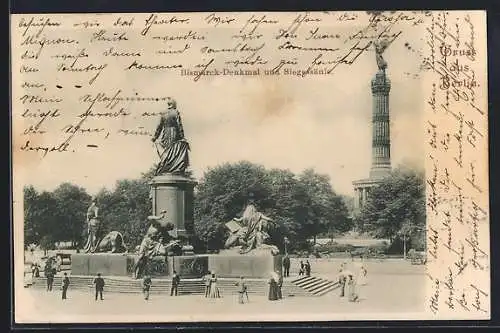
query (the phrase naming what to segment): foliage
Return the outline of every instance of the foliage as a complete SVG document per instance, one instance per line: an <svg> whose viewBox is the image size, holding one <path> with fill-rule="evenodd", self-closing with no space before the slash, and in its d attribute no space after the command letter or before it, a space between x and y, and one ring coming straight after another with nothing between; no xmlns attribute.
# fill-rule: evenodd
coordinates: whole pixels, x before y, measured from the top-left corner
<svg viewBox="0 0 500 333"><path fill-rule="evenodd" d="M52 192L45 192L39 193L31 186L24 187L25 239L25 244L36 243L47 247L47 249L53 248L55 242L70 241L77 245L81 245L86 236L86 212L91 200L90 195L84 189L68 183L64 183ZM113 230L121 231L128 245L134 246L139 244L147 228L147 217L150 213L149 186L147 182L152 172L144 174L143 178L136 180L121 180L117 182L113 192L103 188L96 196L98 203L101 226L100 234L103 235Z"/></svg>
<svg viewBox="0 0 500 333"><path fill-rule="evenodd" d="M55 244L55 242L53 236L50 234L45 234L40 240L40 248L44 250L44 254L46 255L48 250L53 249Z"/></svg>
<svg viewBox="0 0 500 333"><path fill-rule="evenodd" d="M270 232L270 241L283 249L284 236L289 238L288 250L305 249L310 246L308 239L320 233L339 234L352 228L344 198L336 194L331 187L329 178L309 170L297 175L288 170L276 169L266 169L262 166L243 161L235 164L224 164L206 171L195 192L194 217L195 239L196 251L211 249L216 250L223 248L227 233L226 223L234 217L241 216L249 198L253 198L258 209L274 220ZM91 200L90 195L82 188L65 182L52 192L38 192L31 186L24 188L25 228L26 244L44 242L44 246L52 247L54 242L70 241L81 246L86 234L86 212ZM148 227L147 216L151 214L150 188L148 183L154 174L154 167L137 179L117 181L113 190L103 188L95 195L99 209L100 233L103 235L113 230L120 231L124 236L126 244L131 248L139 244Z"/></svg>
<svg viewBox="0 0 500 333"><path fill-rule="evenodd" d="M222 248L227 234L225 224L233 218L241 216L248 200L252 196L256 205L259 210L274 220L275 224L270 233L270 241L283 249L283 239L286 235L290 240L289 250L306 245L307 238L314 236L321 232L328 230L348 230L350 226L347 216L347 209L341 197L335 194L331 187L329 177L317 174L312 170L307 170L297 176L288 170L276 169L267 170L262 166L243 161L235 164L225 164L208 170L199 182L195 203L195 229L198 236L206 243L208 248L215 249Z"/></svg>
<svg viewBox="0 0 500 333"><path fill-rule="evenodd" d="M376 253L386 253L388 246L386 242L379 244L374 244L361 247L356 247L350 244L340 244L334 241L330 241L324 244L318 244L316 247L317 251L323 253L337 253L346 252L359 253L369 253L367 252Z"/></svg>
<svg viewBox="0 0 500 333"><path fill-rule="evenodd" d="M91 197L86 192L83 188L67 183L63 183L53 191L53 195L56 202L56 225L52 235L57 241L71 241L74 243L79 243L80 237L85 226L86 214L86 210L89 205Z"/></svg>
<svg viewBox="0 0 500 333"><path fill-rule="evenodd" d="M425 188L423 172L418 172L404 167L400 167L392 172L381 184L371 190L370 194L366 203L361 210L359 218L362 222L363 228L374 236L380 238L387 238L391 240L405 236L411 239L418 232L425 230Z"/></svg>
<svg viewBox="0 0 500 333"><path fill-rule="evenodd" d="M114 191L110 191L105 189L101 190L96 196L99 208L100 221L101 223L100 230L101 236L113 230L119 231L123 234L125 242L128 246L133 247L139 244L148 226L147 221L147 216L151 214L151 205L149 197L150 190L147 182L144 178L137 180L121 180L117 181Z"/></svg>
<svg viewBox="0 0 500 333"><path fill-rule="evenodd" d="M32 186L24 187L24 207L25 221L24 225L25 237L25 244L39 243L44 235L51 235L56 228L57 222L56 206L57 202L53 194L45 191L40 193L38 193ZM51 242L46 242L45 245L49 246Z"/></svg>

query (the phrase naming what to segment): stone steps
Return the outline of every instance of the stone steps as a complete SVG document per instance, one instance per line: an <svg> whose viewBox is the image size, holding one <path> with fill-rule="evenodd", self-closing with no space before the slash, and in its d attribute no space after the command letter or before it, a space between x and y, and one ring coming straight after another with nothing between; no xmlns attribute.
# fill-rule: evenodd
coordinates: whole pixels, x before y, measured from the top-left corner
<svg viewBox="0 0 500 333"><path fill-rule="evenodd" d="M142 280L124 279L108 278L104 278L105 284L105 291L108 292L131 293L142 293ZM178 294L202 294L204 291L204 283L200 280L189 280L182 280L178 288ZM79 277L74 276L70 277L70 289L77 290L89 290L93 289L93 277ZM153 284L151 289L151 293L170 293L171 281L164 279L152 279ZM46 278L33 278L33 288L46 288ZM57 290L61 289L62 278L57 276L54 280L53 289Z"/></svg>
<svg viewBox="0 0 500 333"><path fill-rule="evenodd" d="M105 292L128 293L142 293L142 280L136 280L124 277L104 277L105 283ZM178 295L204 295L205 291L205 287L204 282L200 279L182 279L178 289ZM316 295L308 290L289 281L285 280L283 283L282 292L284 297L310 297ZM261 279L245 279L247 285L249 294L260 295L267 296L269 289L269 285L267 280ZM92 291L93 287L92 283L94 278L90 276L70 276L70 289ZM238 287L234 284L240 279L220 278L216 282L222 296L236 295L238 291ZM152 278L151 294L169 294L171 286L171 279L156 279ZM46 289L46 277L40 277L38 278L33 278L32 288L41 289ZM53 290L61 290L62 277L57 275L54 280Z"/></svg>
<svg viewBox="0 0 500 333"><path fill-rule="evenodd" d="M311 276L309 277L302 277L291 281L291 283L315 296L322 296L336 289L340 288L340 284L336 281L331 281L324 279L316 277Z"/></svg>

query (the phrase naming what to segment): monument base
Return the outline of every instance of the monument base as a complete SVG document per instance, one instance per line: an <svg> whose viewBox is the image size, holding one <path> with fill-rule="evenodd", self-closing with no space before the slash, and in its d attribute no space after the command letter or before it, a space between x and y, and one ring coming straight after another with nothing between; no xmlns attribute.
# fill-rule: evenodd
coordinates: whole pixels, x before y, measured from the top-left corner
<svg viewBox="0 0 500 333"><path fill-rule="evenodd" d="M268 254L245 255L228 253L222 253L220 254L198 255L169 257L168 259L172 264L172 270L175 270L181 277L192 278L200 278L209 272L214 273L219 277L224 278L238 278L242 276L246 278L263 278L267 279L273 271L278 271L281 275L282 265L282 255L273 256Z"/></svg>
<svg viewBox="0 0 500 333"><path fill-rule="evenodd" d="M272 272L277 271L281 274L282 266L282 256L278 255L274 256L269 254L227 254L222 253L215 255L209 255L208 260L208 267L210 271L215 273L218 277L236 278L242 276L246 278L269 278Z"/></svg>
<svg viewBox="0 0 500 333"><path fill-rule="evenodd" d="M215 273L218 277L225 278L238 278L243 275L246 278L257 278L267 279L273 271L278 271L281 275L282 267L282 255L273 256L269 254L248 254L244 255L228 253L220 254L198 255L159 257L155 257L150 263L150 275L153 277L164 277L171 276L174 270L183 278L200 278L209 272ZM100 272L103 276L133 276L133 267L139 257L135 254L96 253L98 254L73 254L71 266L72 275L89 276L93 276Z"/></svg>
<svg viewBox="0 0 500 333"><path fill-rule="evenodd" d="M130 254L104 253L96 253L92 254L88 254L73 254L71 260L71 271L72 275L95 275L99 273L105 276L126 276L130 275L128 266L130 266Z"/></svg>
<svg viewBox="0 0 500 333"><path fill-rule="evenodd" d="M93 254L73 254L72 256L71 271L72 275L91 276L101 273L104 276L124 276L132 277L134 272L133 271L134 266L138 259L138 255L134 254L100 253L95 253ZM168 262L164 257L159 256L152 259L149 264L150 266L149 272L152 277L165 277L170 274Z"/></svg>
<svg viewBox="0 0 500 333"><path fill-rule="evenodd" d="M193 232L193 208L194 189L196 182L192 179L183 175L166 174L164 175L156 176L150 181L151 188L153 215L160 216L164 210L166 215L164 221L174 224L174 229L169 233L174 237L179 237L187 239Z"/></svg>

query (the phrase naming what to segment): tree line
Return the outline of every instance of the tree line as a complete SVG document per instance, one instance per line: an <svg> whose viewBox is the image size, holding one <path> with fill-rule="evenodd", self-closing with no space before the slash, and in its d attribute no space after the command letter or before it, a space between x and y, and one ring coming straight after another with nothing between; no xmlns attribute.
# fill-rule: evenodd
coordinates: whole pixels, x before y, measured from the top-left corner
<svg viewBox="0 0 500 333"><path fill-rule="evenodd" d="M423 175L409 170L396 170L378 188L374 188L368 201L358 217L352 218L352 198L337 194L332 188L329 177L308 169L298 174L284 169L267 169L260 165L244 161L237 163L226 163L207 170L199 181L195 190L194 209L194 223L191 227L195 235L191 241L199 252L222 249L227 235L225 224L233 218L241 216L249 198L253 198L258 210L275 220L275 227L270 231L271 242L283 249L285 237L289 240L288 250L301 250L309 247L308 239L321 235L336 236L350 230L355 226L378 237L396 238L404 232L410 234L425 225L425 203ZM56 242L70 242L75 249L81 246L86 236L86 212L92 199L84 188L68 183L63 183L53 191L38 191L32 186L24 187L25 244L38 244L47 249L53 248ZM103 234L113 230L121 231L129 248L139 245L148 226L147 218L151 213L150 187L149 182L153 175L154 167L137 179L118 180L112 190L104 188L95 195L98 203Z"/></svg>

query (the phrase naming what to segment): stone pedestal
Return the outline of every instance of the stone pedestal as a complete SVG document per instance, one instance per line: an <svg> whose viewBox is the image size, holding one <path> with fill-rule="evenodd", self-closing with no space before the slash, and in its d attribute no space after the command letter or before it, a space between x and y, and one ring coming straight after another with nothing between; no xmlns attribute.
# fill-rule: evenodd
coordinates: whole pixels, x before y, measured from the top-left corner
<svg viewBox="0 0 500 333"><path fill-rule="evenodd" d="M213 272L222 278L238 278L243 275L246 278L263 279L267 279L273 271L282 272L282 256L278 255L274 256L269 254L246 255L232 254L209 254L206 255L172 256L166 257L155 257L150 263L150 267L149 272L152 277L165 278L172 275L174 270L183 278L202 278L208 271ZM71 272L74 276L93 276L100 272L103 276L115 276L132 277L134 265L139 257L135 254L125 254L100 253L96 254L72 254Z"/></svg>
<svg viewBox="0 0 500 333"><path fill-rule="evenodd" d="M238 278L242 276L255 279L260 278L267 279L274 270L282 274L282 255L273 256L269 254L248 255L232 254L204 254L202 255L176 256L168 256L168 263L167 267L168 275L172 275L174 269L182 278L201 278L208 272L213 272L222 278Z"/></svg>
<svg viewBox="0 0 500 333"><path fill-rule="evenodd" d="M187 256L173 256L168 258L169 263L171 267L168 268L171 273L174 269L182 278L201 278L207 273L208 269L208 256L204 255L189 255Z"/></svg>
<svg viewBox="0 0 500 333"><path fill-rule="evenodd" d="M90 275L92 276L100 273L105 276L128 276L129 274L128 268L130 260L129 255L125 254L101 253L94 254L73 254L71 260L71 275Z"/></svg>
<svg viewBox="0 0 500 333"><path fill-rule="evenodd" d="M93 276L100 272L104 276L125 276L133 277L133 268L138 259L138 255L132 254L96 253L98 254L73 254L72 256L71 271L72 275ZM150 263L149 271L152 277L166 277L171 273L171 269L169 269L168 260L172 260L160 256L152 259Z"/></svg>
<svg viewBox="0 0 500 333"><path fill-rule="evenodd" d="M246 278L262 278L267 279L273 271L278 271L281 275L282 269L282 256L280 255L275 256L269 255L232 255L218 254L216 255L208 255L208 268L212 273L212 271L220 277L227 278L238 278L243 275Z"/></svg>
<svg viewBox="0 0 500 333"><path fill-rule="evenodd" d="M152 205L153 209L152 214L158 216L162 211L166 211L165 223L172 223L175 228L171 233L174 237L180 237L187 238L193 234L194 227L193 222L194 206L193 208L194 189L196 182L190 178L180 175L167 174L154 177L150 183L151 187Z"/></svg>

